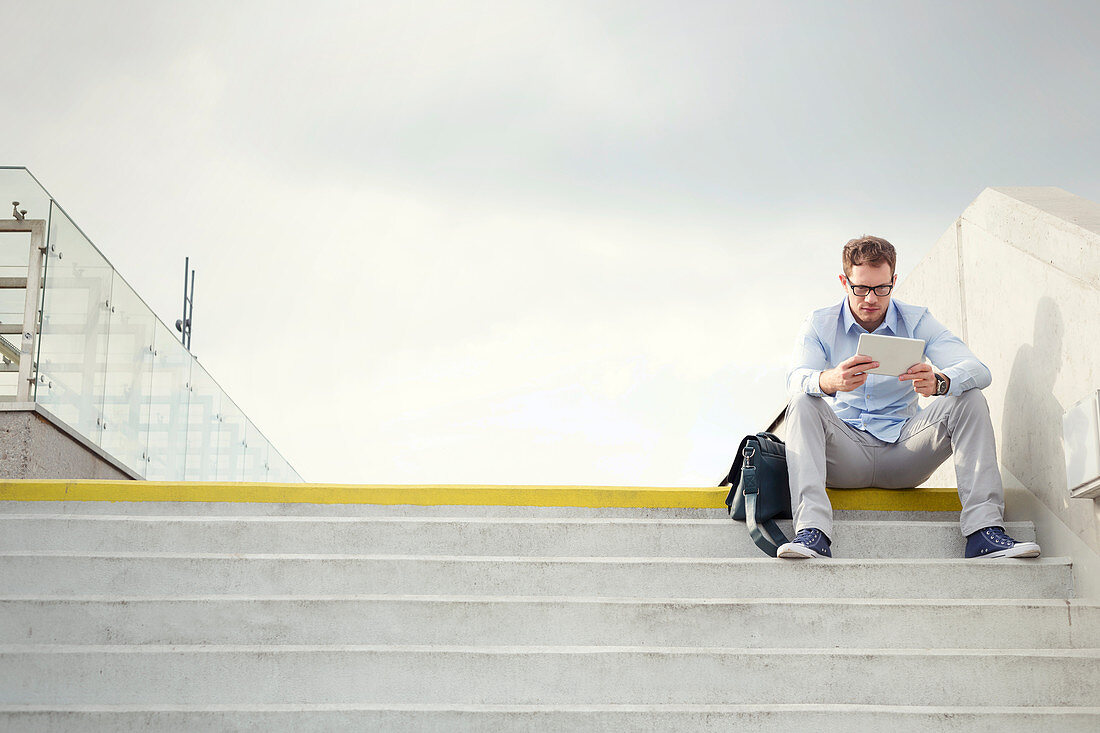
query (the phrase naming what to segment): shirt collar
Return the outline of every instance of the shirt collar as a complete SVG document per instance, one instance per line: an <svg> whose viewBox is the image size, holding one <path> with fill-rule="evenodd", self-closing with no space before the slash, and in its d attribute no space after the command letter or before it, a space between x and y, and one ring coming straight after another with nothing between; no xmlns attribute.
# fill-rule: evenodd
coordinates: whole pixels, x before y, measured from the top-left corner
<svg viewBox="0 0 1100 733"><path fill-rule="evenodd" d="M884 320L879 327L889 331L891 335L897 335L898 331L898 308L895 301L891 300ZM864 332L866 331L855 320L851 312L847 296L841 303L842 321L846 334L854 328Z"/></svg>
<svg viewBox="0 0 1100 733"><path fill-rule="evenodd" d="M891 298L884 322L884 324L892 335L898 335L898 308L893 300Z"/></svg>

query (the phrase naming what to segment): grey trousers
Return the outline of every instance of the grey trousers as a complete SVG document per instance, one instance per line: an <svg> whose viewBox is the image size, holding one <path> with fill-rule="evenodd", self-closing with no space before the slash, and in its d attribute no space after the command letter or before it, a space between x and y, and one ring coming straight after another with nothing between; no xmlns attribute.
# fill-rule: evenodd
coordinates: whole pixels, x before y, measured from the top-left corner
<svg viewBox="0 0 1100 733"><path fill-rule="evenodd" d="M962 513L959 521L964 536L988 526L1003 526L1004 502L1001 478L996 457L995 439L986 401L979 389L971 389L956 397L940 397L907 421L897 443L888 443L848 425L837 416L826 399L808 394L797 394L787 406L785 440L795 529L817 528L833 540L832 509L825 489L874 487L891 489L912 488L924 482L947 457L953 455Z"/></svg>

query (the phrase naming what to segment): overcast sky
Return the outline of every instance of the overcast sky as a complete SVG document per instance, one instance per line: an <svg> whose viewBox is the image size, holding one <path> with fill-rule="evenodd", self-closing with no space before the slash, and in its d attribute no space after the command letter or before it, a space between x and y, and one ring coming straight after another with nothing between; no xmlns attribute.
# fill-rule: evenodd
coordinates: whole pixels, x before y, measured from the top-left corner
<svg viewBox="0 0 1100 733"><path fill-rule="evenodd" d="M898 246L902 277L985 186L1052 185L1100 201L1100 4L1093 2L375 2L0 2L5 99L0 114L0 165L28 166L164 322L179 317L184 256L198 269L192 351L307 481L367 483L523 483L707 485L725 473L740 435L761 429L783 403L784 372L796 329L808 310L839 300L839 248L854 235L877 233Z"/></svg>

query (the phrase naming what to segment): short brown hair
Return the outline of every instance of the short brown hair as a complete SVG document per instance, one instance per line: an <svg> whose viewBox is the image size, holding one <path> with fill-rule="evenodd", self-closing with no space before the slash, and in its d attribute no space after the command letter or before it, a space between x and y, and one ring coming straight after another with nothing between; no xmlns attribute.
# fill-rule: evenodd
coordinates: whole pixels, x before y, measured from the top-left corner
<svg viewBox="0 0 1100 733"><path fill-rule="evenodd" d="M842 264L845 277L851 277L851 269L855 266L866 264L877 265L883 262L890 264L891 274L894 274L896 263L896 250L887 240L875 236L866 235L851 240L844 246L842 254Z"/></svg>

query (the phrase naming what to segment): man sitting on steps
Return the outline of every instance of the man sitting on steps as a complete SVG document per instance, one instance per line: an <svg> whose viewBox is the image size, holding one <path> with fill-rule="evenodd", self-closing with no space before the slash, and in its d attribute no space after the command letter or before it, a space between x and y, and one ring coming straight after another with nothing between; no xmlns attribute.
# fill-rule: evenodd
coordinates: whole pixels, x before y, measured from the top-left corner
<svg viewBox="0 0 1100 733"><path fill-rule="evenodd" d="M1041 550L1035 542L1017 542L1005 533L1003 488L996 457L994 435L987 404L981 390L991 383L991 374L963 342L932 317L927 309L890 299L896 280L894 247L882 238L866 236L848 242L842 250L843 275L839 278L847 297L838 304L812 312L801 328L788 381L791 398L786 414L786 450L796 538L778 549L779 558L831 558L832 510L825 488L908 488L922 484L949 455L953 455L961 504L961 532L967 537L966 558L1037 557ZM879 364L855 352L860 335L866 333L923 339L928 363L916 364L899 377L865 373ZM918 407L917 394L938 398L924 410Z"/></svg>

